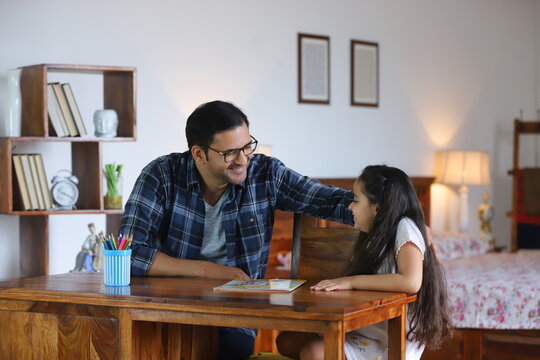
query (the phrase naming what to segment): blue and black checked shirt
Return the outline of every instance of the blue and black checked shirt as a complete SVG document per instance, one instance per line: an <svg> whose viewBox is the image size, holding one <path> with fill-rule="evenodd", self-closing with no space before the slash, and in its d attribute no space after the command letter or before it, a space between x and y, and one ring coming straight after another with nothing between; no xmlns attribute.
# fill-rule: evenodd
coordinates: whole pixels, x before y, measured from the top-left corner
<svg viewBox="0 0 540 360"><path fill-rule="evenodd" d="M223 223L226 239L227 265L240 268L252 279L263 278L266 270L274 219L274 213L276 209L301 213L339 222L353 224L352 214L347 208L353 198L352 192L335 187L326 186L288 169L281 161L256 153L249 164L247 177L244 183L232 186L223 205ZM145 277L158 250L170 256L183 259L199 259L204 230L205 208L194 160L189 152L174 153L157 158L143 169L126 204L119 233L134 233L132 247L132 275Z"/></svg>

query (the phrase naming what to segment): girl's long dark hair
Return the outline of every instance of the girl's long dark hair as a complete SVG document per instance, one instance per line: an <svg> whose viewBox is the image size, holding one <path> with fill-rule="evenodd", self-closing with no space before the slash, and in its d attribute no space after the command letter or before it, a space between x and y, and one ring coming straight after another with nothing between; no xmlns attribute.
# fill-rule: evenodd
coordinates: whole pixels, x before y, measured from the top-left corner
<svg viewBox="0 0 540 360"><path fill-rule="evenodd" d="M355 252L347 271L348 275L367 274L375 274L387 258L394 259L397 226L401 219L408 218L414 222L422 234L426 249L424 255L422 284L417 294L417 300L407 306L411 319L411 324L407 337L411 341L423 343L432 348L437 348L445 337L450 336L452 328L449 311L444 271L426 241L426 233L424 216L411 181L407 175L399 169L382 165L373 165L365 168L357 180L361 183L363 192L372 204L377 204L378 208L371 230L364 239L357 242Z"/></svg>

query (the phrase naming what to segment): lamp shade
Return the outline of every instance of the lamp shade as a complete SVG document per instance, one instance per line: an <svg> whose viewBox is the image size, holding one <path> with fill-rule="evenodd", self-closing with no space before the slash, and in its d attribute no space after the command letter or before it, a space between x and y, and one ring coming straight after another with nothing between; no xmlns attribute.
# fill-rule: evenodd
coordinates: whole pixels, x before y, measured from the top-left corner
<svg viewBox="0 0 540 360"><path fill-rule="evenodd" d="M435 172L437 182L449 185L463 185L467 186L474 185L490 185L489 155L487 152L473 151L440 151L436 153Z"/></svg>

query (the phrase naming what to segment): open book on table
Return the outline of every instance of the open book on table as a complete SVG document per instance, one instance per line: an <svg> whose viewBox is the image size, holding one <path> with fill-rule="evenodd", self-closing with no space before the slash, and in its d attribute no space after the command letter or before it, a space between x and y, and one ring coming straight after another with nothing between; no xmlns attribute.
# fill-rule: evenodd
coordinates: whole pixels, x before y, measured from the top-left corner
<svg viewBox="0 0 540 360"><path fill-rule="evenodd" d="M303 284L306 280L277 279L254 279L256 280L248 279L235 279L224 284L213 288L214 291L266 291L289 292L297 288Z"/></svg>

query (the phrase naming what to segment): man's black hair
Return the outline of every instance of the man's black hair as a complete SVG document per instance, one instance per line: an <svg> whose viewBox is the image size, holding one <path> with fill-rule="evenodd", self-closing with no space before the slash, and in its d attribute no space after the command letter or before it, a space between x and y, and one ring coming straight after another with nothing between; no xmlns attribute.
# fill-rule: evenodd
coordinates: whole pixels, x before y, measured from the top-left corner
<svg viewBox="0 0 540 360"><path fill-rule="evenodd" d="M198 106L188 118L185 131L189 149L195 145L206 146L210 145L213 141L215 134L219 132L228 130L246 124L249 128L249 122L246 115L238 108L231 103L222 101L212 101Z"/></svg>

